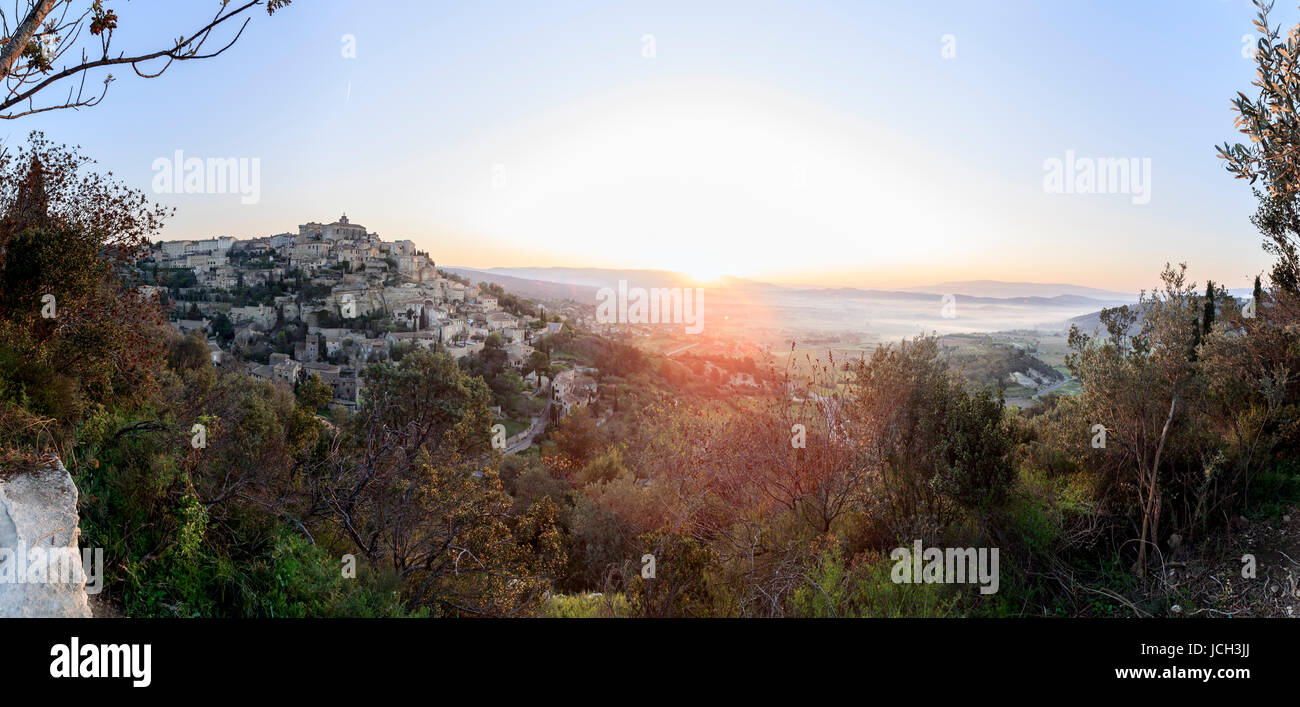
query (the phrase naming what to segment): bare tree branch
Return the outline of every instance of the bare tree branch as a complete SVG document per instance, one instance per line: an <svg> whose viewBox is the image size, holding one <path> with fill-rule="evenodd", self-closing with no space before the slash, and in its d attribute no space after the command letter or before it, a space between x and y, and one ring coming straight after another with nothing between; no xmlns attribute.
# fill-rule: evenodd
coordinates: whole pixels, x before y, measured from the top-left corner
<svg viewBox="0 0 1300 707"><path fill-rule="evenodd" d="M250 0L235 8L229 8L224 0L211 20L193 32L176 38L172 47L137 54L111 53L110 48L118 20L114 12L103 7L103 0L94 0L84 11L68 20L68 12L73 0L27 0L32 6L13 35L0 38L0 78L6 86L0 101L0 119L10 120L53 110L92 107L101 102L114 78L111 73L104 77L102 91L88 95L84 92L86 77L92 70L126 64L141 78L157 78L176 62L212 58L221 55L238 41L251 18L245 14L255 6L265 5L269 16L292 0ZM55 70L54 63L74 47L88 23L90 34L99 38L99 46L90 48L99 57L92 59L87 47L81 48L78 63ZM214 30L241 14L245 16L234 36L214 51L202 51ZM68 93L62 101L39 106L33 101L40 93L61 82L69 83ZM51 18L60 2L65 5L62 16ZM166 60L154 71L145 65L156 60ZM0 11L0 24L8 24Z"/></svg>

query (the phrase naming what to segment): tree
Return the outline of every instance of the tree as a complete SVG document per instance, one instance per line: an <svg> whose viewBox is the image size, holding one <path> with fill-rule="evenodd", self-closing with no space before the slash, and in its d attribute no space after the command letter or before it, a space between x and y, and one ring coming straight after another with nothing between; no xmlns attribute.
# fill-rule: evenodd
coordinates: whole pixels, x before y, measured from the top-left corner
<svg viewBox="0 0 1300 707"><path fill-rule="evenodd" d="M1207 281L1206 292L1204 298L1201 333L1203 338L1208 336L1211 332L1215 317L1216 312L1215 305L1215 300L1214 285L1212 281Z"/></svg>
<svg viewBox="0 0 1300 707"><path fill-rule="evenodd" d="M0 118L11 119L58 109L90 107L101 102L114 78L111 73L104 76L102 90L85 93L85 82L88 74L98 69L126 64L140 77L153 78L161 75L175 62L212 58L225 52L238 40L249 21L248 16L225 45L209 50L204 48L214 33L234 26L231 21L247 13L255 6L264 5L269 16L292 0L253 0L232 8L227 0L216 1L217 11L210 21L191 32L176 37L169 46L156 50L113 54L112 42L120 20L114 10L106 6L110 0L88 0L75 9L73 0L24 0L15 4L13 17L0 10L0 78L4 80L4 94L0 101ZM70 87L63 98L41 105L34 100L47 89L66 86ZM77 64L56 66L64 57L71 57Z"/></svg>
<svg viewBox="0 0 1300 707"><path fill-rule="evenodd" d="M1212 513L1221 514L1247 506L1252 475L1271 462L1269 455L1281 441L1294 445L1295 401L1300 390L1294 371L1300 370L1300 331L1294 324L1298 317L1295 297L1276 289L1273 293L1274 310L1268 318L1257 303L1255 318L1248 317L1238 308L1224 308L1215 333L1206 339L1201 356L1207 393L1200 402L1206 426L1218 433L1212 436L1217 443L1201 456L1216 460L1205 473L1203 488L1197 489L1197 520ZM1295 456L1292 449L1282 448L1281 457Z"/></svg>
<svg viewBox="0 0 1300 707"><path fill-rule="evenodd" d="M1300 292L1300 254L1297 250L1297 239L1300 235L1300 167L1300 117L1295 110L1300 98L1300 33L1293 29L1282 42L1279 27L1270 26L1268 17L1273 5L1272 0L1253 0L1259 11L1255 25L1259 33L1254 56L1257 67L1257 79L1251 83L1260 89L1254 101L1239 91L1232 103L1237 116L1233 124L1250 139L1250 145L1225 143L1215 148L1229 172L1253 185L1260 181L1263 188L1253 188L1260 205L1252 221L1265 237L1264 250L1277 257L1271 277L1274 283L1292 293Z"/></svg>
<svg viewBox="0 0 1300 707"><path fill-rule="evenodd" d="M624 462L622 447L615 445L610 447L602 454L593 459L580 469L577 476L577 482L582 485L586 485L594 483L606 483L629 473Z"/></svg>
<svg viewBox="0 0 1300 707"><path fill-rule="evenodd" d="M1014 479L1015 471L1009 460L1012 443L1005 429L1001 400L986 387L972 395L938 356L937 339L922 336L899 347L884 346L854 366L853 402L848 415L855 423L848 432L862 443L862 453L882 472L882 493L894 518L902 520L923 515L934 519L941 525L958 509L978 510L1003 497Z"/></svg>
<svg viewBox="0 0 1300 707"><path fill-rule="evenodd" d="M209 349L205 338L200 330L195 329L180 338L173 344L170 356L170 364L174 370L183 371L199 369L210 365Z"/></svg>
<svg viewBox="0 0 1300 707"><path fill-rule="evenodd" d="M399 578L412 602L458 613L512 615L537 602L563 557L552 504L535 504L522 516L512 516L513 501L504 492L490 461L489 390L482 380L465 373L449 356L413 350L398 363L373 363L365 372L366 398L344 442L334 451L321 497L339 531L374 564L386 566Z"/></svg>
<svg viewBox="0 0 1300 707"><path fill-rule="evenodd" d="M524 368L526 372L536 373L538 376L538 386L540 389L541 381L541 377L545 375L550 375L550 357L545 351L539 350L534 350L528 358Z"/></svg>
<svg viewBox="0 0 1300 707"><path fill-rule="evenodd" d="M568 456L578 465L583 464L594 455L601 446L603 437L597 427L596 422L588 406L581 405L565 416L551 435L559 450Z"/></svg>
<svg viewBox="0 0 1300 707"><path fill-rule="evenodd" d="M1132 570L1144 577L1149 549L1158 540L1166 486L1172 475L1170 456L1181 448L1171 443L1186 423L1189 401L1200 398L1202 381L1195 358L1188 355L1200 333L1196 313L1198 302L1193 283L1187 283L1185 264L1176 269L1167 265L1161 276L1163 287L1149 294L1143 291L1138 307L1142 320L1138 331L1132 331L1137 314L1126 307L1103 311L1102 321L1107 325L1108 337L1098 340L1072 326L1066 363L1082 385L1080 400L1088 427L1076 431L1077 438L1087 439L1094 424L1105 426L1105 447L1092 451L1094 463L1113 475L1115 484L1135 490L1138 512L1137 558Z"/></svg>
<svg viewBox="0 0 1300 707"><path fill-rule="evenodd" d="M1253 295L1253 306L1257 316L1263 316L1263 290L1261 284L1261 279L1259 275L1256 275L1254 280Z"/></svg>
<svg viewBox="0 0 1300 707"><path fill-rule="evenodd" d="M655 561L655 574L653 578L644 578L639 565L633 566L623 573L631 578L626 590L635 615L649 618L690 617L708 617L712 611L713 598L707 577L707 572L716 559L708 546L691 537L665 532L657 531L641 536L639 543Z"/></svg>
<svg viewBox="0 0 1300 707"><path fill-rule="evenodd" d="M158 301L142 293L132 268L149 243L148 237L160 228L165 211L148 203L141 193L85 168L91 161L65 146L54 146L34 131L29 144L14 155L0 155L0 305L0 359L12 362L0 367L0 379L11 379L10 393L35 395L42 389L67 391L60 404L44 411L65 423L74 422L89 404L148 395L165 349L164 325Z"/></svg>
<svg viewBox="0 0 1300 707"><path fill-rule="evenodd" d="M309 377L298 384L294 392L301 406L311 411L317 411L327 406L333 399L333 389L325 383L317 373L312 373Z"/></svg>

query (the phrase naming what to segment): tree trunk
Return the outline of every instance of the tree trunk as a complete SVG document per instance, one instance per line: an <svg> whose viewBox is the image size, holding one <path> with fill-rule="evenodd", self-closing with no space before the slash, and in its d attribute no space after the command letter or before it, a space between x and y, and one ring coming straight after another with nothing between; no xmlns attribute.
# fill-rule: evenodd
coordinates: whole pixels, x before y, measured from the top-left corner
<svg viewBox="0 0 1300 707"><path fill-rule="evenodd" d="M40 0L32 8L27 16L17 28L15 33L0 51L0 78L7 77L10 73L14 64L27 46L45 18L54 8L55 0Z"/></svg>
<svg viewBox="0 0 1300 707"><path fill-rule="evenodd" d="M1145 578L1146 554L1148 539L1153 543L1157 541L1160 504L1159 467L1162 453L1179 397L1176 392L1171 400L1170 408L1162 428L1154 460L1149 473L1150 480L1147 489L1148 495L1143 507L1143 517L1137 565L1137 573L1140 578Z"/></svg>

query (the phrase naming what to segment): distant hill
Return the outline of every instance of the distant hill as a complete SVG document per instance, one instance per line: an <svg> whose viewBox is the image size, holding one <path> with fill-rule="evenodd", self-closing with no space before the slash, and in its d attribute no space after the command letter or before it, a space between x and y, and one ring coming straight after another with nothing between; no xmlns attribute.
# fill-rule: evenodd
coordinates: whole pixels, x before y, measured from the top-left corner
<svg viewBox="0 0 1300 707"><path fill-rule="evenodd" d="M616 287L620 280L627 280L632 286L649 287L677 287L694 286L694 281L686 275L671 271L647 269L619 269L552 267L510 267L506 268L492 268L478 272L492 275L580 286L592 289L594 298L594 291L602 287Z"/></svg>
<svg viewBox="0 0 1300 707"><path fill-rule="evenodd" d="M1032 296L1028 295L1007 296L975 295L969 293L953 292L954 296L959 303L972 304L1011 305L1023 305L1053 307L1073 307L1079 309L1090 307L1114 306L1130 303L1130 300L1115 300L1101 299L1079 295ZM849 287L840 287L831 289L807 289L786 291L791 294L851 297L868 297L877 299L922 302L934 302L941 294L924 291L860 289Z"/></svg>
<svg viewBox="0 0 1300 707"><path fill-rule="evenodd" d="M711 315L739 326L744 322L767 328L791 327L806 331L856 331L879 338L890 339L922 332L997 331L1016 329L1069 330L1068 318L1136 301L1136 297L1088 287L1029 283L1006 283L990 280L944 283L930 287L895 290L842 287L787 286L729 277L715 283L699 283L687 275L669 270L554 267L511 267L480 269L457 267L442 268L477 282L492 282L522 296L543 300L565 299L595 305L600 287L616 287L621 279L633 287L703 287ZM950 293L955 294L954 318L945 318L941 296Z"/></svg>
<svg viewBox="0 0 1300 707"><path fill-rule="evenodd" d="M441 267L440 269L466 278L473 283L487 282L501 286L509 292L526 298L538 300L571 300L584 304L596 303L597 288L595 287L500 274L495 272L456 267Z"/></svg>
<svg viewBox="0 0 1300 707"><path fill-rule="evenodd" d="M634 287L686 287L701 286L734 290L752 290L779 291L789 289L783 286L735 277L725 276L716 282L701 283L686 274L675 271L652 269L584 268L558 267L501 267L479 270L478 272L542 281L578 285L595 288L606 287L617 287L619 280L624 280Z"/></svg>
<svg viewBox="0 0 1300 707"><path fill-rule="evenodd" d="M914 299L922 296L951 294L986 301L1025 299L1062 305L1097 303L1103 306L1135 302L1137 295L1075 285L994 281L989 280L951 281L933 285L888 289L848 287L784 286L741 278L725 277L716 283L703 283L706 287L732 290L862 295L903 299ZM598 288L607 286L615 287L620 280L627 280L631 286L650 287L682 287L702 285L689 276L675 271L651 269L585 268L561 267L499 267L483 269L461 269L496 276Z"/></svg>
<svg viewBox="0 0 1300 707"><path fill-rule="evenodd" d="M1051 298L1062 296L1077 296L1098 300L1122 303L1136 302L1138 296L1134 293L1125 293L1069 284L1046 283L1010 282L991 280L970 280L966 281L950 281L937 284L900 288L904 291L937 294L948 294L998 298L1036 297Z"/></svg>

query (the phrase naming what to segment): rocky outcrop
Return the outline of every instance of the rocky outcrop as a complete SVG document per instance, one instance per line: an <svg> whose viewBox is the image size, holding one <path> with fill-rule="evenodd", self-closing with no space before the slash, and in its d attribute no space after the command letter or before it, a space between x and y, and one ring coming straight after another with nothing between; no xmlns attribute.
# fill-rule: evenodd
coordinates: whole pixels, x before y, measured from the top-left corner
<svg viewBox="0 0 1300 707"><path fill-rule="evenodd" d="M1030 369L1024 372L1018 371L1012 371L1009 375L1009 382L1028 388L1035 389L1051 383L1046 376L1036 370Z"/></svg>
<svg viewBox="0 0 1300 707"><path fill-rule="evenodd" d="M57 458L52 458L46 465L35 470L0 475L0 617L91 617L86 593L86 578L78 545L79 521L77 510L78 491L68 472Z"/></svg>

